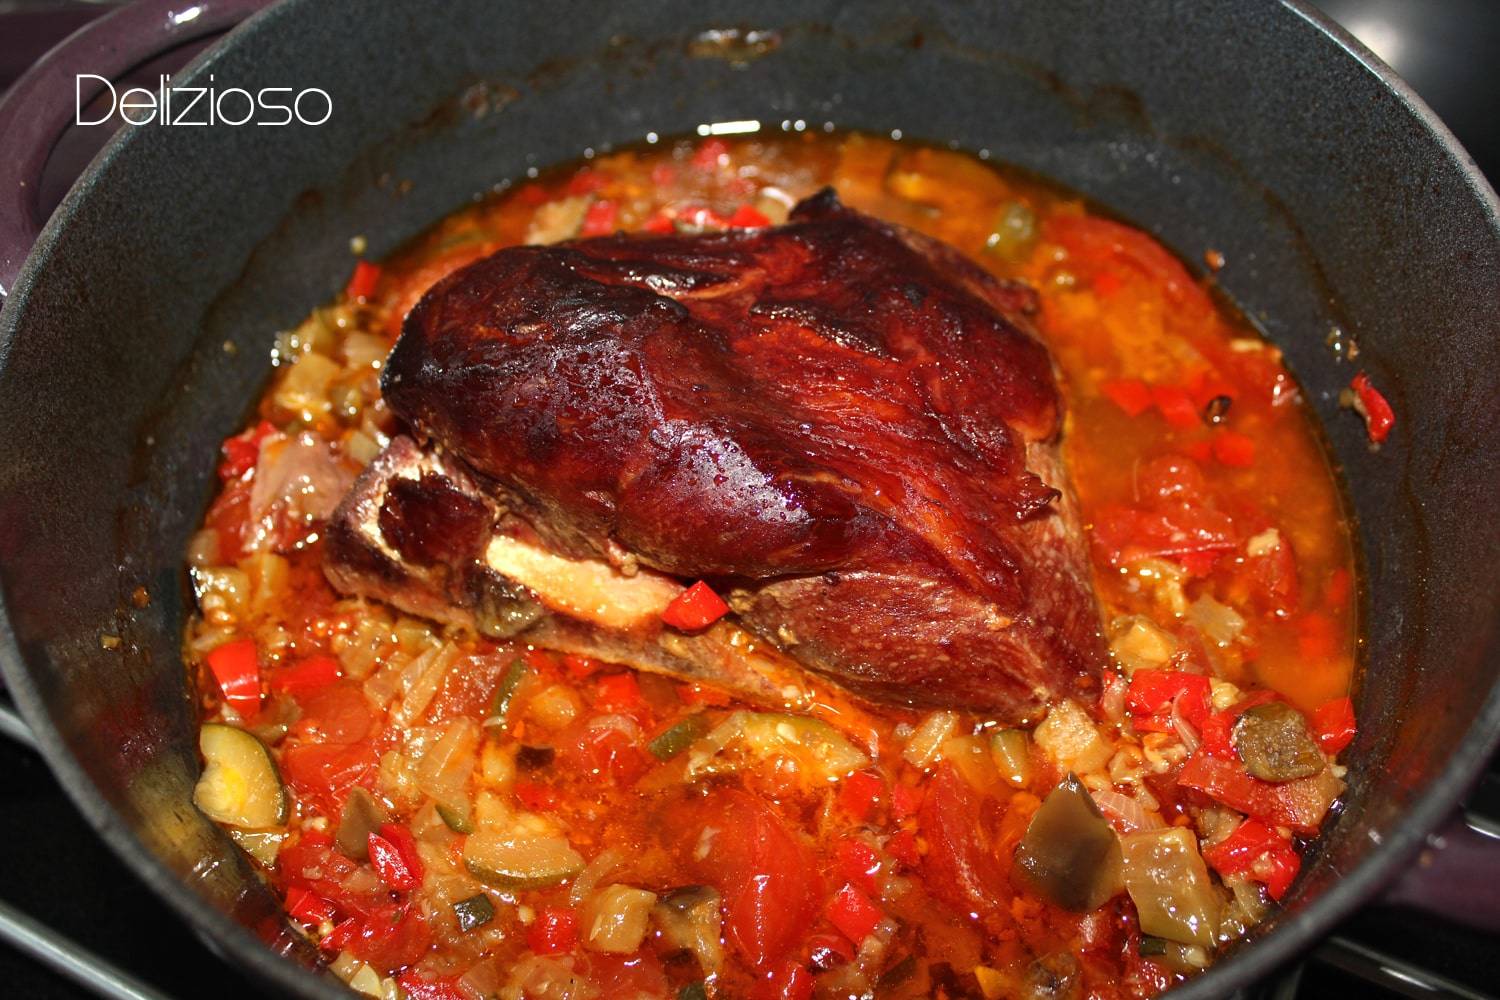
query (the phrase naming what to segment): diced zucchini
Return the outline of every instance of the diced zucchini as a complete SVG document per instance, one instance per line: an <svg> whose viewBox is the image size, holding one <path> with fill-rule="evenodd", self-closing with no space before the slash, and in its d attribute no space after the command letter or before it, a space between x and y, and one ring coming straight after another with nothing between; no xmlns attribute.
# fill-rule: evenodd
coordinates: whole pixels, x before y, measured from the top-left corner
<svg viewBox="0 0 1500 1000"><path fill-rule="evenodd" d="M460 932L467 933L490 922L495 914L493 904L483 892L456 902L452 906Z"/></svg>
<svg viewBox="0 0 1500 1000"><path fill-rule="evenodd" d="M248 831L232 828L229 831L231 837L241 849L265 866L270 867L275 865L280 849L288 836L285 830L262 831Z"/></svg>
<svg viewBox="0 0 1500 1000"><path fill-rule="evenodd" d="M456 833L463 834L472 834L474 830L471 811L467 803L453 803L437 802L435 811L449 829Z"/></svg>
<svg viewBox="0 0 1500 1000"><path fill-rule="evenodd" d="M509 836L490 830L482 830L467 839L464 849L465 865L474 876L489 885L507 889L547 887L558 884L579 873L585 866L584 858L561 836Z"/></svg>
<svg viewBox="0 0 1500 1000"><path fill-rule="evenodd" d="M265 829L284 825L288 818L289 802L270 750L252 734L236 727L208 722L201 727L199 745L207 765L194 790L194 801L200 810L216 821L243 829Z"/></svg>
<svg viewBox="0 0 1500 1000"><path fill-rule="evenodd" d="M347 857L360 862L368 860L368 836L391 818L388 810L365 789L357 786L349 791L345 801L335 839L339 850Z"/></svg>
<svg viewBox="0 0 1500 1000"><path fill-rule="evenodd" d="M703 713L694 713L680 720L661 733L648 744L648 749L658 760L667 760L687 749L691 744L704 735L708 728L708 720Z"/></svg>

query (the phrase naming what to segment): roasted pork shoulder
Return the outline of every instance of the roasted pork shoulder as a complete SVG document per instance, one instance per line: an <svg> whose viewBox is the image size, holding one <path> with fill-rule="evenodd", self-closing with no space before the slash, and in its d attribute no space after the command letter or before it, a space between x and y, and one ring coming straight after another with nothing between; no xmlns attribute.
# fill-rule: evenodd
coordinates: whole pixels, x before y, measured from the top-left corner
<svg viewBox="0 0 1500 1000"><path fill-rule="evenodd" d="M330 525L326 570L336 586L442 620L467 622L498 636L526 630L651 669L758 687L773 695L793 662L864 696L888 702L972 708L1022 720L1052 699L1092 691L1104 658L1080 528L1057 445L1063 419L1051 359L1029 327L1035 299L1026 287L998 282L951 247L850 210L828 191L800 203L784 227L696 235L624 236L504 249L438 282L409 314L383 374L383 395L417 440L398 439L350 492ZM691 637L661 626L659 612L684 583L704 578L729 599L736 621ZM769 659L743 678L724 660L749 645Z"/></svg>

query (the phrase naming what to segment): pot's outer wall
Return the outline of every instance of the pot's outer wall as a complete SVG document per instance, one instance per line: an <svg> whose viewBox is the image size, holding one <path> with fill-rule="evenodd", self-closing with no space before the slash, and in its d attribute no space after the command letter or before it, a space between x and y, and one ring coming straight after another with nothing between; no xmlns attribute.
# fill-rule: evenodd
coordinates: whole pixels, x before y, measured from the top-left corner
<svg viewBox="0 0 1500 1000"><path fill-rule="evenodd" d="M1500 727L1495 626L1500 578L1497 436L1500 254L1494 196L1403 96L1295 9L1265 3L1110 5L1085 3L725 2L499 4L468 0L443 6L295 0L258 17L196 65L220 87L319 86L334 98L332 119L316 128L138 128L111 146L55 216L0 318L0 587L9 619L3 667L62 780L112 844L185 914L275 985L306 996L343 994L265 951L220 912L287 948L258 885L227 840L191 807L194 719L177 645L187 606L181 553L210 496L217 443L236 429L267 371L271 337L337 291L350 270L349 237L363 233L377 257L499 180L600 147L729 119L804 120L947 141L1028 167L1086 192L1197 261L1209 246L1227 255L1221 284L1282 347L1313 400L1350 485L1369 582L1367 642L1349 801L1287 911L1257 933L1263 938L1181 992L1182 997L1222 996L1280 960L1357 903L1451 806ZM1360 363L1396 406L1397 429L1377 454L1335 397L1355 369L1334 359L1323 340L1334 325L1358 336ZM747 65L685 55L684 42L702 29L733 25L780 30L781 46ZM144 610L128 600L139 583L152 595ZM101 635L123 636L121 650L102 650ZM1358 865L1381 843L1384 864Z"/></svg>

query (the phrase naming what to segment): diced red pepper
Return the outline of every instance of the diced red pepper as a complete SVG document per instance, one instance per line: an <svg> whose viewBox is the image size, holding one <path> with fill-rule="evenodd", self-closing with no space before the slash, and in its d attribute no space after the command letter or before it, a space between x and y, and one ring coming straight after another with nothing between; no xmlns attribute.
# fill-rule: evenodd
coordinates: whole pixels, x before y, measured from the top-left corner
<svg viewBox="0 0 1500 1000"><path fill-rule="evenodd" d="M1179 671L1146 668L1137 670L1132 676L1126 699L1126 706L1137 728L1145 728L1149 731L1167 731L1166 728L1154 729L1150 726L1142 727L1141 722L1156 717L1156 721L1165 725L1168 721L1174 703L1180 696L1181 715L1197 729L1201 729L1210 714L1210 700L1211 684L1206 676Z"/></svg>
<svg viewBox="0 0 1500 1000"><path fill-rule="evenodd" d="M840 934L831 932L817 932L810 936L807 943L807 960L812 969L819 971L825 971L853 960L856 953L854 948L845 937Z"/></svg>
<svg viewBox="0 0 1500 1000"><path fill-rule="evenodd" d="M1152 405L1152 396L1150 387L1142 380L1129 378L1107 380L1100 384L1100 391L1112 402L1130 417L1137 417L1146 412Z"/></svg>
<svg viewBox="0 0 1500 1000"><path fill-rule="evenodd" d="M696 631L706 628L724 616L729 610L728 605L701 579L676 596L662 613L662 621L672 627L685 631Z"/></svg>
<svg viewBox="0 0 1500 1000"><path fill-rule="evenodd" d="M718 138L709 138L700 144L693 154L692 163L700 169L708 170L713 169L720 165L721 159L728 156L728 146L724 141Z"/></svg>
<svg viewBox="0 0 1500 1000"><path fill-rule="evenodd" d="M738 207L731 215L727 221L729 226L733 228L762 228L770 225L770 219L750 205L746 204Z"/></svg>
<svg viewBox="0 0 1500 1000"><path fill-rule="evenodd" d="M1377 444L1386 440L1395 422L1394 412L1388 401L1373 385L1366 374L1362 372L1356 375L1349 385L1354 393L1354 408L1365 419L1369 440Z"/></svg>
<svg viewBox="0 0 1500 1000"><path fill-rule="evenodd" d="M634 674L629 672L601 675L596 682L596 695L595 704L599 707L614 711L629 711L642 707L644 702L638 682Z"/></svg>
<svg viewBox="0 0 1500 1000"><path fill-rule="evenodd" d="M891 793L891 808L892 816L898 820L913 816L920 810L923 799L922 792L918 789L908 785L898 783L893 785Z"/></svg>
<svg viewBox="0 0 1500 1000"><path fill-rule="evenodd" d="M1241 823L1229 837L1203 851L1204 859L1224 876L1246 874L1264 884L1273 899L1280 900L1296 877L1301 865L1301 857L1290 843L1265 823L1252 818Z"/></svg>
<svg viewBox="0 0 1500 1000"><path fill-rule="evenodd" d="M1273 825L1289 827L1300 833L1313 833L1321 823L1328 803L1316 787L1315 778L1309 778L1274 784L1253 778L1239 761L1215 757L1200 751L1188 758L1178 774L1177 783L1181 786L1198 790L1226 805Z"/></svg>
<svg viewBox="0 0 1500 1000"><path fill-rule="evenodd" d="M1211 712L1199 728L1200 741L1202 750L1211 755L1226 759L1239 759L1230 741L1233 727L1243 713L1253 707L1280 699L1278 694L1264 689L1252 693L1227 709Z"/></svg>
<svg viewBox="0 0 1500 1000"><path fill-rule="evenodd" d="M883 912L870 900L866 894L853 884L845 884L832 898L827 909L827 915L831 923L855 944L859 944L872 933L884 916Z"/></svg>
<svg viewBox="0 0 1500 1000"><path fill-rule="evenodd" d="M915 834L909 830L902 830L890 836L885 845L886 852L898 861L909 868L917 868L921 862L921 854Z"/></svg>
<svg viewBox="0 0 1500 1000"><path fill-rule="evenodd" d="M658 234L670 234L675 232L675 223L671 214L664 210L660 210L651 216L642 226L645 231Z"/></svg>
<svg viewBox="0 0 1500 1000"><path fill-rule="evenodd" d="M787 960L773 970L769 977L759 981L751 994L751 1000L809 1000L813 995L815 986L814 977L801 961Z"/></svg>
<svg viewBox="0 0 1500 1000"><path fill-rule="evenodd" d="M341 666L335 658L324 655L317 655L297 660L287 666L271 671L268 682L271 690L278 693L289 694L295 697L321 689L338 680L341 675Z"/></svg>
<svg viewBox="0 0 1500 1000"><path fill-rule="evenodd" d="M1152 400L1160 414L1171 426L1181 429L1186 429L1202 425L1200 414L1186 390L1176 386L1164 386L1158 385L1151 387Z"/></svg>
<svg viewBox="0 0 1500 1000"><path fill-rule="evenodd" d="M514 793L519 801L529 810L535 812L545 812L556 808L561 800L560 794L550 786L531 781L515 781L513 788Z"/></svg>
<svg viewBox="0 0 1500 1000"><path fill-rule="evenodd" d="M399 891L413 891L421 885L423 874L423 866L414 837L404 825L388 823L368 835L368 849L371 863L382 882Z"/></svg>
<svg viewBox="0 0 1500 1000"><path fill-rule="evenodd" d="M1106 298L1113 297L1123 286L1123 281L1119 273L1113 270L1103 270L1094 276L1092 283L1092 288L1097 295Z"/></svg>
<svg viewBox="0 0 1500 1000"><path fill-rule="evenodd" d="M868 819L884 792L884 782L878 775L864 771L853 773L846 778L839 789L838 804L859 821L864 822Z"/></svg>
<svg viewBox="0 0 1500 1000"><path fill-rule="evenodd" d="M260 673L257 648L253 639L245 638L220 645L207 654L206 663L219 686L226 702L242 717L251 717L258 712L261 698Z"/></svg>
<svg viewBox="0 0 1500 1000"><path fill-rule="evenodd" d="M1223 430L1215 434L1212 440L1212 454L1222 465L1238 468L1245 468L1253 465L1255 457L1255 443L1250 437L1233 431Z"/></svg>
<svg viewBox="0 0 1500 1000"><path fill-rule="evenodd" d="M529 948L537 955L564 954L573 951L577 942L577 919L573 910L557 907L544 907L538 912L535 920L526 933L526 940Z"/></svg>
<svg viewBox="0 0 1500 1000"><path fill-rule="evenodd" d="M601 189L606 185L607 179L603 174L589 167L583 167L569 181L567 187L567 193L576 197L593 193Z"/></svg>
<svg viewBox="0 0 1500 1000"><path fill-rule="evenodd" d="M346 295L348 299L355 301L364 301L373 295L376 290L382 274L382 270L380 266L369 261L359 260L346 287Z"/></svg>
<svg viewBox="0 0 1500 1000"><path fill-rule="evenodd" d="M846 882L872 895L877 892L876 877L879 873L881 864L878 852L867 842L855 836L838 841L835 847L835 862L838 875Z"/></svg>
<svg viewBox="0 0 1500 1000"><path fill-rule="evenodd" d="M1326 753L1337 754L1346 748L1356 736L1356 723L1351 699L1346 696L1328 701L1315 709L1311 716L1311 727L1318 744Z"/></svg>
<svg viewBox="0 0 1500 1000"><path fill-rule="evenodd" d="M315 927L326 921L332 922L334 912L333 905L307 888L294 885L287 890L285 901L287 913L303 924Z"/></svg>
<svg viewBox="0 0 1500 1000"><path fill-rule="evenodd" d="M320 939L319 944L320 948L333 952L338 952L343 950L355 939L359 932L361 922L358 917L351 917L339 922L331 932Z"/></svg>
<svg viewBox="0 0 1500 1000"><path fill-rule="evenodd" d="M435 980L425 979L414 970L408 969L395 979L406 1000L468 1000L472 994L460 985L458 975Z"/></svg>
<svg viewBox="0 0 1500 1000"><path fill-rule="evenodd" d="M217 470L220 480L227 481L241 478L244 474L254 468L258 461L260 446L264 439L276 432L276 427L264 419L254 427L225 440L221 447L223 458Z"/></svg>
<svg viewBox="0 0 1500 1000"><path fill-rule="evenodd" d="M592 237L613 234L617 228L618 204L611 200L602 199L591 202L585 212L580 234L585 237Z"/></svg>

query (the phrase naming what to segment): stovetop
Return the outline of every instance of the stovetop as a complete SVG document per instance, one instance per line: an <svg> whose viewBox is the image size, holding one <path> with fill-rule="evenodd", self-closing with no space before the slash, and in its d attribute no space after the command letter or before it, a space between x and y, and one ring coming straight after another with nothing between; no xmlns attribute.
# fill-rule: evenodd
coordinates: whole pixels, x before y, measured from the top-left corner
<svg viewBox="0 0 1500 1000"><path fill-rule="evenodd" d="M80 1000L100 995L137 1000L198 998L211 990L218 1000L261 995L237 969L220 959L104 846L54 781L46 766L15 729L14 714L0 695L0 941L30 934L35 946L29 954L0 942L0 996L49 1000ZM1319 1000L1341 997L1451 997L1485 1000L1500 992L1500 941L1474 930L1413 911L1373 904L1351 917L1303 960L1277 972L1252 993L1253 1000ZM1483 0L1323 0L1319 5L1396 68L1436 110L1492 179L1500 178L1500 74L1493 55L1500 51L1500 1ZM99 4L30 0L0 0L0 91L52 44L100 12ZM1500 830L1500 762L1498 758L1469 802L1470 812ZM128 979L90 988L80 983L79 949L88 950ZM102 138L75 135L73 160L81 167ZM66 976L33 956L48 947L59 949L53 965L71 969ZM66 178L53 181L52 201L66 189ZM178 51L178 66L193 52Z"/></svg>

